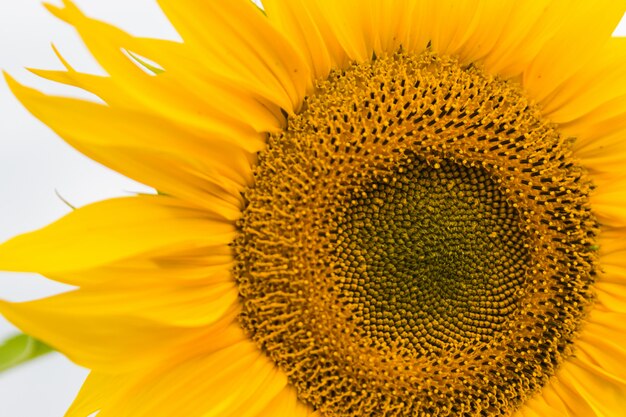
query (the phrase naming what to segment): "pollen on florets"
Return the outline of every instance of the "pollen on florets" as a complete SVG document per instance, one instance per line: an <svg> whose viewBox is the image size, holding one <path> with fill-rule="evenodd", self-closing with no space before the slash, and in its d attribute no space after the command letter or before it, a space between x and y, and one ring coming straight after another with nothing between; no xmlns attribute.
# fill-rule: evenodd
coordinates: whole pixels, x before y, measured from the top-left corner
<svg viewBox="0 0 626 417"><path fill-rule="evenodd" d="M570 145L513 84L491 77L479 69L427 51L418 56L397 53L331 73L305 101L302 111L290 120L284 132L270 136L266 150L259 155L254 184L245 191L246 204L235 244L237 280L242 304L241 325L288 376L301 399L328 416L507 416L550 377L566 356L593 295L595 221L589 209L590 184L571 156Z"/></svg>

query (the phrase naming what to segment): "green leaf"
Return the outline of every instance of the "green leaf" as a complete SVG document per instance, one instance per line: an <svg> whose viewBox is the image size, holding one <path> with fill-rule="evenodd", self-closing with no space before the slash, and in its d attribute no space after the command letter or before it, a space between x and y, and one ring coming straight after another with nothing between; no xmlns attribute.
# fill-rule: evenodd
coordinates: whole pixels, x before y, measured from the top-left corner
<svg viewBox="0 0 626 417"><path fill-rule="evenodd" d="M4 341L0 346L0 373L8 369L53 351L52 348L26 334L19 334Z"/></svg>

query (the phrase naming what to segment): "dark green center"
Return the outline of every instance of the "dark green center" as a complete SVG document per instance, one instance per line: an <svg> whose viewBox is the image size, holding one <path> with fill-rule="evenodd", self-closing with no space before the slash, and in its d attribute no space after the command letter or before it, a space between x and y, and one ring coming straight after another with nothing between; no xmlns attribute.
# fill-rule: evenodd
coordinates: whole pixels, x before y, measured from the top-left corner
<svg viewBox="0 0 626 417"><path fill-rule="evenodd" d="M482 168L468 167L444 160L434 166L421 159L413 158L393 174L377 179L354 198L339 222L336 249L336 268L340 297L353 309L357 323L375 340L386 343L395 340L424 354L435 351L451 343L480 339L485 340L501 327L515 307L517 290L523 283L529 256L524 244L528 237L520 231L520 218L517 210L508 203L496 184Z"/></svg>

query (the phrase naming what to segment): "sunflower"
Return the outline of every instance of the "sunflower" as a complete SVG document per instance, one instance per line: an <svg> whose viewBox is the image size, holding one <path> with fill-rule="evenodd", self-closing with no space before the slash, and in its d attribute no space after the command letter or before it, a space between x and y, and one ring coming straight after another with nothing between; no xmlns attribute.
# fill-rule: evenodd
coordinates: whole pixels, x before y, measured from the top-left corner
<svg viewBox="0 0 626 417"><path fill-rule="evenodd" d="M626 8L624 1L487 1L265 0L263 10L247 0L159 0L162 8L184 41L139 38L87 16L68 0L50 12L74 26L108 76L78 72L59 55L65 71L36 70L37 75L92 92L94 101L45 95L6 77L14 93L30 111L83 154L157 190L157 194L112 199L82 207L41 230L13 238L0 247L1 269L37 272L78 289L48 298L22 303L0 302L0 312L18 326L92 371L66 416L162 417L533 416L614 417L626 406L626 212L622 207L626 185L626 40L610 37Z"/></svg>

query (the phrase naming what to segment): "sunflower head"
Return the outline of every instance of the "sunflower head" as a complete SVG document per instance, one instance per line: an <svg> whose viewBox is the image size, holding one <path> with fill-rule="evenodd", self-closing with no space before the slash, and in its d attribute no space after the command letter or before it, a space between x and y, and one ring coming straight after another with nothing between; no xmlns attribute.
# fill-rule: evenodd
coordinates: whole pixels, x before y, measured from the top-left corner
<svg viewBox="0 0 626 417"><path fill-rule="evenodd" d="M63 60L66 71L36 71L39 75L91 91L104 103L46 96L8 79L12 89L28 108L84 154L158 190L158 195L115 199L81 208L43 230L15 238L0 247L0 268L39 272L79 287L73 292L27 303L1 303L0 311L12 321L93 371L67 417L84 417L99 409L98 417L184 416L195 417L538 416L607 417L619 414L626 401L626 373L623 368L626 301L623 258L626 217L620 204L626 185L621 167L626 158L626 44L610 35L626 7L621 1L581 2L389 1L267 0L262 11L247 0L202 2L161 0L161 6L181 36L182 42L137 38L85 15L70 2L51 11L74 26L109 75L104 78L78 72Z"/></svg>
<svg viewBox="0 0 626 417"><path fill-rule="evenodd" d="M235 247L237 263L235 274L243 307L240 323L287 374L303 397L326 415L372 415L383 407L391 415L479 413L488 408L504 413L515 408L545 382L567 355L589 305L595 272L595 222L588 200L591 184L583 168L573 162L571 146L512 83L488 75L474 66L462 66L455 59L438 57L429 49L417 56L399 52L331 73L304 102L304 108L281 133L272 135L258 162L253 185L244 193L246 202Z"/></svg>

